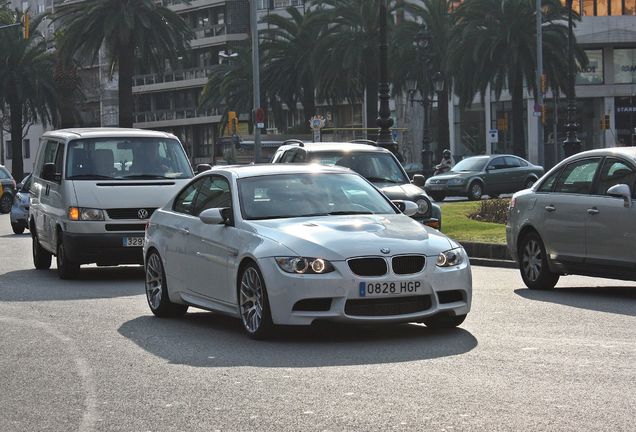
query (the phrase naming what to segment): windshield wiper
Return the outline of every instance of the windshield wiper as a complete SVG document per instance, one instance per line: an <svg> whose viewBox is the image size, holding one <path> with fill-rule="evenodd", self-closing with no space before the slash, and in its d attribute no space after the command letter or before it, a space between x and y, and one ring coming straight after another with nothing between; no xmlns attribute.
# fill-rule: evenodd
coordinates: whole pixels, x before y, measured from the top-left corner
<svg viewBox="0 0 636 432"><path fill-rule="evenodd" d="M396 183L400 183L402 182L386 178L378 177L366 177L367 180L371 182L381 182Z"/></svg>
<svg viewBox="0 0 636 432"><path fill-rule="evenodd" d="M162 176L164 175L148 174L140 174L136 175L130 175L124 176L121 178L130 179L168 179L171 177Z"/></svg>
<svg viewBox="0 0 636 432"><path fill-rule="evenodd" d="M78 179L114 179L114 177L110 176L94 174L83 174L79 175L75 175L67 177L67 178L73 180Z"/></svg>

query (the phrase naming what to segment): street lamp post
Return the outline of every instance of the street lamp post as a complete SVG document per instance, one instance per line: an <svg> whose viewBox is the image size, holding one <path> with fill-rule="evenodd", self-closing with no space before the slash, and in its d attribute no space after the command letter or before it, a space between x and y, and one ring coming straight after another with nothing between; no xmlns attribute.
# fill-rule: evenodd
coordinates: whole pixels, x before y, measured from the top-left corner
<svg viewBox="0 0 636 432"><path fill-rule="evenodd" d="M581 151L581 142L577 135L578 124L576 120L575 82L574 55L574 44L573 33L572 12L573 0L567 0L568 16L568 47L567 51L568 59L568 95L567 118L566 130L567 132L566 138L563 143L564 153L566 157L573 155Z"/></svg>
<svg viewBox="0 0 636 432"><path fill-rule="evenodd" d="M387 18L388 14L387 5L387 0L381 0L379 12L379 34L380 78L378 95L380 102L379 115L376 122L379 128L377 140L377 145L388 149L397 154L397 143L393 141L391 130L394 122L390 116L389 97L390 99L389 90L387 58L388 53L387 30Z"/></svg>
<svg viewBox="0 0 636 432"><path fill-rule="evenodd" d="M253 101L254 105L252 119L254 120L257 112L260 108L260 70L259 47L258 33L257 10L256 0L251 0L250 9L250 27L251 33L252 55L253 94ZM256 123L254 122L254 163L259 163L261 155L261 138L260 129Z"/></svg>
<svg viewBox="0 0 636 432"><path fill-rule="evenodd" d="M433 152L430 147L431 141L430 125L431 123L431 109L435 99L429 98L425 91L420 90L423 99L416 99L415 95L417 91L417 81L413 80L408 80L406 84L411 106L415 103L421 104L424 112L422 138L422 146L421 155L423 170L429 177L432 172L433 162ZM438 94L444 91L444 80L441 72L436 72L433 76L432 80L435 93Z"/></svg>

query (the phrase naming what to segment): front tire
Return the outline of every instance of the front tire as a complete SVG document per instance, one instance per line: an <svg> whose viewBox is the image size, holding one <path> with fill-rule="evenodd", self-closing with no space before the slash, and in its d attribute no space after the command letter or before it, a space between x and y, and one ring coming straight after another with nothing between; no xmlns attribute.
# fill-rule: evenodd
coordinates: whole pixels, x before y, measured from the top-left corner
<svg viewBox="0 0 636 432"><path fill-rule="evenodd" d="M0 213L5 214L10 212L13 202L13 198L11 194L9 193L4 193L0 199Z"/></svg>
<svg viewBox="0 0 636 432"><path fill-rule="evenodd" d="M179 317L184 315L188 311L188 306L171 302L169 296L168 288L166 280L165 271L159 254L153 250L147 257L145 265L145 288L147 301L152 313L156 316L162 318Z"/></svg>
<svg viewBox="0 0 636 432"><path fill-rule="evenodd" d="M430 196L437 202L443 202L446 196L444 193L430 193Z"/></svg>
<svg viewBox="0 0 636 432"><path fill-rule="evenodd" d="M470 184L469 188L468 195L469 200L480 200L483 194L483 185L478 181L474 181L474 182Z"/></svg>
<svg viewBox="0 0 636 432"><path fill-rule="evenodd" d="M440 330L454 328L460 325L465 321L466 315L453 316L445 314L440 314L424 319L423 323L428 327L435 330Z"/></svg>
<svg viewBox="0 0 636 432"><path fill-rule="evenodd" d="M57 249L56 260L58 271L58 276L64 280L75 279L79 276L80 268L80 264L73 261L69 259L66 252L66 248L64 245L63 234L60 232L58 235L58 244Z"/></svg>
<svg viewBox="0 0 636 432"><path fill-rule="evenodd" d="M540 290L548 290L554 288L559 279L559 275L550 271L548 264L544 245L538 234L532 232L523 237L519 246L519 265L522 278L524 282L529 289Z"/></svg>
<svg viewBox="0 0 636 432"><path fill-rule="evenodd" d="M39 242L36 231L33 229L31 233L32 237L32 253L34 265L36 269L41 270L46 270L50 268L52 259L52 254L43 248Z"/></svg>
<svg viewBox="0 0 636 432"><path fill-rule="evenodd" d="M249 337L253 339L263 339L270 335L273 328L273 325L266 288L261 272L255 264L250 263L241 268L238 279L239 285L238 290L239 306L239 310L244 330Z"/></svg>
<svg viewBox="0 0 636 432"><path fill-rule="evenodd" d="M11 226L14 233L15 234L21 234L24 232L25 228L22 224L14 223L12 221Z"/></svg>

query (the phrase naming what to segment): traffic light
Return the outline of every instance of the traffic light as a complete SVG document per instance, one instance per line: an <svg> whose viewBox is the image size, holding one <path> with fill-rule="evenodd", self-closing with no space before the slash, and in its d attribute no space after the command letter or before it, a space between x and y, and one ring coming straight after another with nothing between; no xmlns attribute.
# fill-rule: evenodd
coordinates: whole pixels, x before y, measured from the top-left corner
<svg viewBox="0 0 636 432"><path fill-rule="evenodd" d="M610 116L608 115L604 115L600 120L600 128L601 130L605 130L610 129Z"/></svg>
<svg viewBox="0 0 636 432"><path fill-rule="evenodd" d="M545 125L547 116L546 114L547 114L546 104L544 103L541 107L541 121L543 125Z"/></svg>
<svg viewBox="0 0 636 432"><path fill-rule="evenodd" d="M540 83L541 93L545 94L547 87L547 78L546 74L542 74L540 77Z"/></svg>
<svg viewBox="0 0 636 432"><path fill-rule="evenodd" d="M22 18L23 22L23 31L24 39L28 39L30 34L30 22L28 13L25 13Z"/></svg>
<svg viewBox="0 0 636 432"><path fill-rule="evenodd" d="M233 111L229 111L228 114L228 123L227 127L229 135L236 134L238 126L238 118L237 113Z"/></svg>

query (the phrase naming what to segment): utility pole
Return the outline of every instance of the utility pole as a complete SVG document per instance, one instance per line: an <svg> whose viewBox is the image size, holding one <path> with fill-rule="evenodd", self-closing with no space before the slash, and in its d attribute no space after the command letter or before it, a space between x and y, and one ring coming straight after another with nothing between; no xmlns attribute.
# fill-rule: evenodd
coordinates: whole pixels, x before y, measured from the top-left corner
<svg viewBox="0 0 636 432"><path fill-rule="evenodd" d="M544 145L543 116L545 110L543 109L544 99L542 84L543 66L542 39L542 17L541 0L536 0L536 33L537 69L536 73L537 103L539 106L540 114L537 118L537 132L538 160L540 165L545 165Z"/></svg>
<svg viewBox="0 0 636 432"><path fill-rule="evenodd" d="M250 5L250 22L251 34L252 56L253 91L253 98L254 106L252 114L252 118L254 130L254 163L259 163L261 154L261 141L260 128L257 127L255 120L256 113L260 106L260 70L259 47L257 20L257 9L256 0L251 0Z"/></svg>

